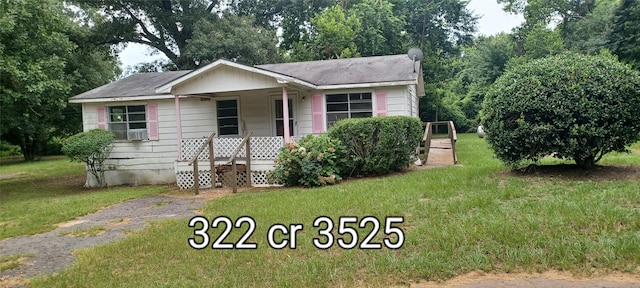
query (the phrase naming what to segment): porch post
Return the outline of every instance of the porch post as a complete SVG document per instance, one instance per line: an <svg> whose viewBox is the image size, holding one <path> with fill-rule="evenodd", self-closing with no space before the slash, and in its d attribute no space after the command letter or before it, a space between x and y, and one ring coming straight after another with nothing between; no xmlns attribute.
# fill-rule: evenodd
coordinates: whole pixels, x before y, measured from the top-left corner
<svg viewBox="0 0 640 288"><path fill-rule="evenodd" d="M175 101L176 123L176 134L178 153L177 157L178 161L183 161L181 153L182 147L182 134L181 115L181 111L180 106L179 95L175 95Z"/></svg>
<svg viewBox="0 0 640 288"><path fill-rule="evenodd" d="M287 87L283 85L282 90L282 100L283 115L284 137L284 143L286 143L290 142L290 136L289 117L289 113L288 98Z"/></svg>

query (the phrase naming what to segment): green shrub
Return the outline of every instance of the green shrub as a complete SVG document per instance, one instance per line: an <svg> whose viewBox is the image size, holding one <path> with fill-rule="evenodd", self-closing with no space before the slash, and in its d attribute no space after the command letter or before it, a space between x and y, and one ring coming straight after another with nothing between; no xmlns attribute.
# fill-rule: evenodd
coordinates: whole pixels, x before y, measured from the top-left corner
<svg viewBox="0 0 640 288"><path fill-rule="evenodd" d="M360 175L379 175L401 170L407 168L414 160L416 149L423 134L421 121L417 118L405 116L393 116L389 117L380 117L356 119L346 119L338 122L327 131L329 136L340 140L347 149L348 157L347 168L345 176Z"/></svg>
<svg viewBox="0 0 640 288"><path fill-rule="evenodd" d="M54 137L45 143L47 144L43 146L42 155L47 156L57 155L61 155L65 154L62 151L63 139L62 139L58 137Z"/></svg>
<svg viewBox="0 0 640 288"><path fill-rule="evenodd" d="M111 132L98 129L88 131L76 134L68 138L63 142L62 151L74 161L86 163L90 173L95 176L99 186L104 186L104 169L103 164L110 154L112 147L111 143L115 139L115 135Z"/></svg>
<svg viewBox="0 0 640 288"><path fill-rule="evenodd" d="M0 140L0 157L21 156L20 146L10 144L4 140Z"/></svg>
<svg viewBox="0 0 640 288"><path fill-rule="evenodd" d="M287 186L320 186L337 183L342 179L341 175L347 161L345 148L341 145L339 140L331 138L327 136L319 136L307 135L300 140L299 143L291 142L286 144L281 150L276 162L275 169L270 175L272 182L282 183Z"/></svg>
<svg viewBox="0 0 640 288"><path fill-rule="evenodd" d="M563 159L574 159L579 166L587 168L593 166L605 154L612 151L626 151L625 147L639 140L640 128L640 74L607 55L589 56L574 54L566 54L538 60L512 67L494 83L485 98L482 121L489 143L498 158L506 164L516 168L524 161L536 161L542 157L550 155Z"/></svg>

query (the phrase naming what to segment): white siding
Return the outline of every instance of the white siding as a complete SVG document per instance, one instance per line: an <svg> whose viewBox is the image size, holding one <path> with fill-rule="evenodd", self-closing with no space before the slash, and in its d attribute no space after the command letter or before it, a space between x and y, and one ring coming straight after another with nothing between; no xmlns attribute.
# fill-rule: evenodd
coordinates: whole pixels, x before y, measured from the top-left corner
<svg viewBox="0 0 640 288"><path fill-rule="evenodd" d="M322 91L300 91L298 104L297 121L298 135L303 135L312 134L312 119L311 96L319 94L352 93L371 92L374 97L372 106L374 114L377 108L376 106L375 95L376 92L387 92L387 116L411 116L410 100L408 98L407 86L393 86L391 87L379 87L368 89L359 88L355 89L326 90ZM326 126L326 113L324 120Z"/></svg>
<svg viewBox="0 0 640 288"><path fill-rule="evenodd" d="M158 117L159 141L114 141L113 149L109 157L104 163L107 170L105 174L108 185L135 184L155 184L170 183L175 181L173 174L173 163L177 157L177 148L174 100L159 100L155 101L139 101L104 103L83 103L83 127L85 131L97 128L97 107L103 106L137 105L158 104Z"/></svg>
<svg viewBox="0 0 640 288"><path fill-rule="evenodd" d="M171 91L176 95L182 95L236 91L243 91L274 88L280 87L275 78L232 67L222 66L214 70L190 80L175 88Z"/></svg>
<svg viewBox="0 0 640 288"><path fill-rule="evenodd" d="M83 127L85 131L97 128L97 106L108 106L158 104L159 141L116 141L110 157L105 163L107 168L106 175L108 185L133 184L158 184L175 182L175 161L178 156L177 133L175 103L173 99L164 100L97 103L83 103ZM240 121L240 135L250 130L254 132L254 136L275 136L274 109L274 98L281 97L282 89L277 87L269 89L237 92L218 93L213 97L184 97L180 99L182 126L182 138L199 138L208 137L213 131L217 133L216 100L231 99L239 99ZM311 95L320 94L355 92L387 92L387 115L417 115L417 99L414 86L395 86L393 87L380 87L373 89L351 89L331 91L313 91L288 89L289 97L294 103L295 135L312 134ZM373 100L373 111L377 109L375 100Z"/></svg>
<svg viewBox="0 0 640 288"><path fill-rule="evenodd" d="M188 98L180 98L180 102L182 126L182 138L200 138L207 137L212 133L217 132L216 115L216 109L215 102L213 99L209 101L203 101L199 98L193 97Z"/></svg>
<svg viewBox="0 0 640 288"><path fill-rule="evenodd" d="M409 107L410 115L414 117L419 117L419 100L417 96L416 90L416 86L414 85L408 85L407 88L408 96L409 100L408 103Z"/></svg>
<svg viewBox="0 0 640 288"><path fill-rule="evenodd" d="M312 115L311 100L311 96L317 94L322 94L319 92L314 93L305 91L301 91L298 97L299 101L297 103L297 114L296 123L298 131L298 135L305 135L312 134Z"/></svg>
<svg viewBox="0 0 640 288"><path fill-rule="evenodd" d="M407 105L406 86L395 86L393 87L381 87L376 89L376 91L387 91L387 116L410 116L410 111Z"/></svg>

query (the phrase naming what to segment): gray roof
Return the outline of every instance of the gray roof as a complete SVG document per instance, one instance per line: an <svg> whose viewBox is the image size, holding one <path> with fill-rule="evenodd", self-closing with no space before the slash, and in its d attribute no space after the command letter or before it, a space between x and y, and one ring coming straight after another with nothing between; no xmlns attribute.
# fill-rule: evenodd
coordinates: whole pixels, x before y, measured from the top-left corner
<svg viewBox="0 0 640 288"><path fill-rule="evenodd" d="M379 56L355 58L317 61L288 63L277 64L257 65L256 67L266 70L289 76L320 86L329 85L387 82L406 81L416 80L418 75L414 73L413 62L406 54L401 55ZM419 68L416 62L416 71Z"/></svg>
<svg viewBox="0 0 640 288"><path fill-rule="evenodd" d="M317 86L336 85L406 81L416 81L421 76L418 63L415 64L418 73L414 73L413 61L404 54L400 55L380 56L344 59L288 63L260 65L254 66L260 69L288 76L311 83ZM155 89L191 72L184 70L182 71L172 71L156 73L145 73L135 74L72 97L71 100L85 100L107 98L121 98L158 95Z"/></svg>
<svg viewBox="0 0 640 288"><path fill-rule="evenodd" d="M181 71L171 71L163 72L143 73L135 74L99 87L75 96L71 98L72 100L87 99L109 98L114 97L128 97L141 96L158 95L155 91L156 88L192 71L183 70Z"/></svg>

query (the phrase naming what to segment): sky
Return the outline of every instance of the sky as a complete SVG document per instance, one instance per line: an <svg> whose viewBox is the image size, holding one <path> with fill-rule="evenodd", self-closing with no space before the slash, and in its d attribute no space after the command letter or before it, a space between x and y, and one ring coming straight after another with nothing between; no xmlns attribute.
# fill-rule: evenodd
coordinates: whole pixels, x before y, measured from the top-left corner
<svg viewBox="0 0 640 288"><path fill-rule="evenodd" d="M520 15L515 15L509 14L503 11L501 5L494 0L471 0L468 6L470 10L474 11L476 15L480 16L478 23L478 34L487 35L493 35L502 32L509 32L514 27L523 22L524 18ZM145 45L130 43L119 55L123 68L130 66L134 66L139 63L148 62L152 61L156 59L164 58L164 55L151 55L152 50Z"/></svg>

